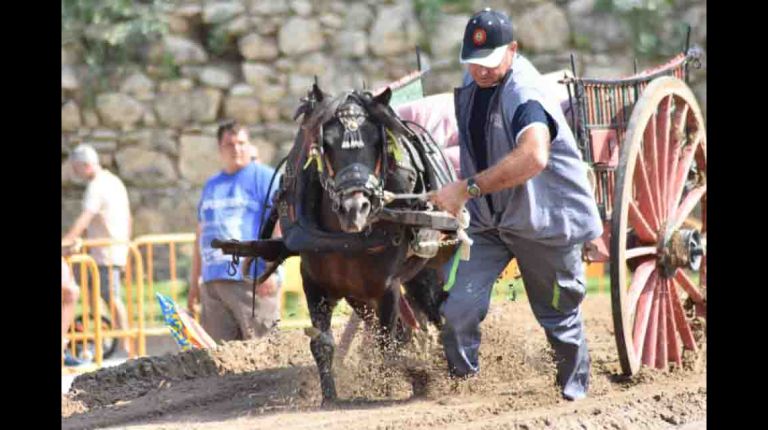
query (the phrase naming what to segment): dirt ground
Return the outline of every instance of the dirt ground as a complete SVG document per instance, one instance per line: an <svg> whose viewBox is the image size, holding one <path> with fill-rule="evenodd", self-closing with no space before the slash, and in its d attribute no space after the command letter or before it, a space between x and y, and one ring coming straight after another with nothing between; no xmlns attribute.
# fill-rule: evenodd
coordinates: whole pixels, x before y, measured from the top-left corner
<svg viewBox="0 0 768 430"><path fill-rule="evenodd" d="M419 337L395 362L385 362L363 333L357 334L345 359L334 362L339 402L331 408L322 408L318 377L308 346L309 340L301 330L281 332L268 340L230 343L208 351L197 351L131 360L125 364L78 377L67 395L62 396L63 429L115 427L137 429L245 429L261 428L298 429L389 429L412 428L511 429L675 429L698 430L706 428L706 350L688 358L685 367L663 372L645 369L633 378L620 377L608 294L588 296L583 307L592 363L590 398L576 402L563 401L554 385L554 368L544 334L536 322L525 299L493 305L483 325L480 377L465 381L448 380L442 353L434 331ZM338 341L342 328L334 330Z"/></svg>

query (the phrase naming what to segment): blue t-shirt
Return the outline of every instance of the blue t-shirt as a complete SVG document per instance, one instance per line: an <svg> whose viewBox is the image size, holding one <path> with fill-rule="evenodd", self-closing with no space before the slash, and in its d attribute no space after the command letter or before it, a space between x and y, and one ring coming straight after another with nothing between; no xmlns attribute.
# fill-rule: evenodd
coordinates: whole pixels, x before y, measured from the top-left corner
<svg viewBox="0 0 768 430"><path fill-rule="evenodd" d="M232 277L228 273L231 257L220 250L211 248L211 241L217 238L222 240L235 239L243 241L258 239L265 198L274 169L262 164L250 163L232 175L222 172L209 179L204 186L198 208L198 220L201 226L200 250L201 256L203 282L214 280L242 280L241 268ZM274 180L270 196L267 200L267 205L271 203L279 181L279 174ZM260 259L253 276L264 272L264 262ZM265 222L268 214L264 213Z"/></svg>

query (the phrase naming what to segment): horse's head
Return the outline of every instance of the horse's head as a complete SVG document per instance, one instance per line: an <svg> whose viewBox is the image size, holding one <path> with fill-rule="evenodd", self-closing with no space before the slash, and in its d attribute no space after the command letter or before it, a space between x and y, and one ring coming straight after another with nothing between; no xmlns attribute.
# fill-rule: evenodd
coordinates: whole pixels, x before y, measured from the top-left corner
<svg viewBox="0 0 768 430"><path fill-rule="evenodd" d="M305 111L304 131L309 143L308 153L317 163L321 182L329 198L342 230L349 233L359 232L368 227L382 205L382 193L386 172L386 128L394 112L387 106L392 92L388 89L376 97L367 92L346 92L335 98L324 95L315 84L310 94L308 100L302 107Z"/></svg>

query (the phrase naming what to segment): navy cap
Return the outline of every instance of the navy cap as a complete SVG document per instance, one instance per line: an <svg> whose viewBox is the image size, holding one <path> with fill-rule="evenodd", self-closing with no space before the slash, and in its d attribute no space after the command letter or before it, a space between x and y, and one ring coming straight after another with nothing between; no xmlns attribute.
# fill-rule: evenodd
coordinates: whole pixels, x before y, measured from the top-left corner
<svg viewBox="0 0 768 430"><path fill-rule="evenodd" d="M504 57L504 52L509 43L513 41L512 26L510 19L502 12L497 11L487 8L471 16L465 30L460 58L462 64L471 63L491 68L497 67L502 61Z"/></svg>

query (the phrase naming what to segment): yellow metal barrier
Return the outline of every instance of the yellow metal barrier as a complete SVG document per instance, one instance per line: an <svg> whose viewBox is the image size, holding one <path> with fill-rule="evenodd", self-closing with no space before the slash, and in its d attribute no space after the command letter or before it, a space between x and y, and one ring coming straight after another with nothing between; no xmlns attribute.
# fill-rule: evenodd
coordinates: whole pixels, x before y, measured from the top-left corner
<svg viewBox="0 0 768 430"><path fill-rule="evenodd" d="M77 334L75 326L74 315L70 325L69 331L66 336L69 340L69 347L72 355L76 356L76 342L82 341L82 351L87 351L87 344L89 340L93 342L95 347L94 358L97 366L101 366L103 359L102 339L103 335L101 324L101 309L98 305L100 298L100 283L97 264L93 258L84 254L77 254L65 257L71 273L74 275L73 265L79 265L80 283L80 295L82 314L82 332ZM91 320L91 303L97 303L93 310L93 316ZM92 280L92 288L89 288L89 280ZM92 323L94 329L89 329ZM90 277L85 274L89 271Z"/></svg>
<svg viewBox="0 0 768 430"><path fill-rule="evenodd" d="M286 299L289 294L296 294L298 302L298 307L303 310L308 314L308 311L304 294L302 279L300 273L300 257L294 255L294 257L287 258L283 264L283 280L281 288L281 316L284 320L288 316L286 309Z"/></svg>
<svg viewBox="0 0 768 430"><path fill-rule="evenodd" d="M144 270L141 255L138 249L132 242L107 239L87 239L82 241L81 252L86 253L89 248L105 247L119 245L127 246L128 256L124 270L123 277L126 317L128 326L122 329L116 329L116 307L112 284L113 280L111 276L106 280L98 280L109 283L109 301L108 305L111 323L110 329L104 332L104 337L113 337L121 340L128 339L130 343L129 357L133 358L146 355L146 339L144 327L145 322L143 317L145 313L144 282ZM110 274L114 266L109 265ZM97 269L97 278L100 276Z"/></svg>
<svg viewBox="0 0 768 430"><path fill-rule="evenodd" d="M154 288L155 284L158 280L155 275L155 247L160 246L168 246L168 263L170 287L170 295L174 302L178 303L179 289L179 283L177 274L177 253L179 245L190 244L194 247L195 237L195 233L173 233L171 234L155 234L143 235L135 238L132 243L140 250L143 250L143 254L146 260L146 269L147 291L149 299L154 302ZM145 330L145 334L151 336L155 336L168 334L168 328L162 323L156 324L155 306L149 306L148 311L144 318L147 323Z"/></svg>
<svg viewBox="0 0 768 430"><path fill-rule="evenodd" d="M605 264L601 262L594 262L586 265L586 278L591 279L593 278L598 279L597 287L598 285L598 292L603 293L605 288L607 288L608 284L607 280L604 278L605 272Z"/></svg>
<svg viewBox="0 0 768 430"><path fill-rule="evenodd" d="M507 285L512 282L518 279L522 276L519 269L516 258L513 258L508 264L502 272L495 282L497 283L501 283L501 285Z"/></svg>

